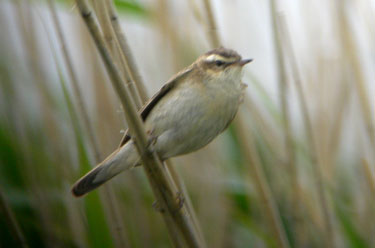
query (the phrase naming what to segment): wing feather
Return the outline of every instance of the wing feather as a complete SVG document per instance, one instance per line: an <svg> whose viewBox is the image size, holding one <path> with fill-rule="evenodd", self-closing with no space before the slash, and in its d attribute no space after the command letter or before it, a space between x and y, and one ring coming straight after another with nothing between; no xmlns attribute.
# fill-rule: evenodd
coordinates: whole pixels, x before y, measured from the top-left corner
<svg viewBox="0 0 375 248"><path fill-rule="evenodd" d="M143 121L145 121L152 110L161 99L173 89L176 85L192 71L193 67L191 66L190 66L173 77L151 98L140 110L140 115ZM131 137L127 129L120 143L119 147L121 147L127 143L131 138Z"/></svg>

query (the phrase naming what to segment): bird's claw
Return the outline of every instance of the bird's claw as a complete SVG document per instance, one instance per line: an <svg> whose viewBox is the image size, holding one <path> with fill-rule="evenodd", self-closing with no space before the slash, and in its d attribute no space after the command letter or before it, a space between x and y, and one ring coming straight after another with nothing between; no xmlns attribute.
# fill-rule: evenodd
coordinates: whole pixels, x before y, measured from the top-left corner
<svg viewBox="0 0 375 248"><path fill-rule="evenodd" d="M154 145L156 144L157 140L158 137L156 136L150 136L149 141L148 139L147 147L149 151L154 152Z"/></svg>
<svg viewBox="0 0 375 248"><path fill-rule="evenodd" d="M154 131L153 130L149 131L151 130L147 131L147 133L149 137L147 144L147 148L152 154L155 150L154 147L157 141L158 137L154 135L153 134Z"/></svg>
<svg viewBox="0 0 375 248"><path fill-rule="evenodd" d="M185 200L181 192L177 192L176 194L176 198L177 208L173 211L176 212L177 212L183 207ZM152 205L153 208L157 211L163 213L165 212L165 209L161 207L161 206L158 201L155 201Z"/></svg>

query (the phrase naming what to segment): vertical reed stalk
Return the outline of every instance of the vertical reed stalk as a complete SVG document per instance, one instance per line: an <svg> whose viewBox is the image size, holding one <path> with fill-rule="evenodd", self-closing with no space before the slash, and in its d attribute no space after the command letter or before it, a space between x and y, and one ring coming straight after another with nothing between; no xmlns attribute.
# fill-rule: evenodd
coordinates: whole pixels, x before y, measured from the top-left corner
<svg viewBox="0 0 375 248"><path fill-rule="evenodd" d="M260 159L257 153L255 148L254 139L250 132L245 128L243 119L240 114L235 121L235 126L236 130L240 135L237 136L239 140L240 147L242 150L242 154L244 157L246 164L250 166L252 173L255 185L259 194L264 205L266 214L275 238L277 242L277 247L285 248L290 247L289 243L286 237L285 231L282 225L281 220L275 200L273 198L272 193L265 177L261 164Z"/></svg>
<svg viewBox="0 0 375 248"><path fill-rule="evenodd" d="M73 238L77 246L84 248L84 247L88 247L87 236L85 229L81 220L79 210L79 206L78 202L73 199L68 189L64 192L69 192L64 198L66 203L67 213ZM67 106L69 114L70 115L74 131L77 137L79 132L78 119L76 114L73 108L73 103L67 89L65 82L63 78L62 73L57 61L58 61L56 52L53 48L51 36L48 34L51 34L47 32L47 37L50 44L52 55L54 59L59 76L62 90ZM71 163L68 163L68 166L64 167L58 167L59 170L65 178L71 178L73 170ZM47 30L47 27L44 28Z"/></svg>
<svg viewBox="0 0 375 248"><path fill-rule="evenodd" d="M172 178L176 184L176 188L177 187L179 192L180 192L184 195L186 204L187 210L194 224L196 230L199 237L200 242L202 245L202 247L207 247L206 242L203 235L197 215L193 206L192 202L185 185L182 179L179 175L174 167L176 167L175 166L170 159L165 161L165 165L167 166Z"/></svg>
<svg viewBox="0 0 375 248"><path fill-rule="evenodd" d="M220 45L220 41L214 16L212 9L211 3L210 1L212 0L205 0L203 1L206 14L208 29L208 37L210 40L210 46L214 48L219 46Z"/></svg>
<svg viewBox="0 0 375 248"><path fill-rule="evenodd" d="M364 178L365 176L366 185L368 189L366 196L363 196L367 198L366 204L367 202L366 207L364 212L366 212L365 218L361 221L363 221L362 227L363 225L366 229L367 230L363 232L367 234L368 235L366 235L370 241L370 243L373 246L375 240L373 234L375 230L375 222L374 224L375 217L374 212L375 204L375 200L373 196L375 195L375 180L373 172L366 158L362 158L361 160L361 164L363 173Z"/></svg>
<svg viewBox="0 0 375 248"><path fill-rule="evenodd" d="M346 5L351 4L346 1L343 3L337 3L336 5L338 10L339 22L342 26L340 30L341 30L342 39L346 50L351 69L355 79L354 81L360 103L362 114L364 121L364 127L367 133L366 137L367 137L370 144L372 147L370 151L375 151L375 133L374 112L371 108L371 105L368 97L367 90L365 85L366 81L361 66L355 42L353 38L354 36L351 31L352 29L349 24L348 15L345 15L345 7L350 8ZM375 154L372 158L375 160ZM374 154L374 152L371 153Z"/></svg>
<svg viewBox="0 0 375 248"><path fill-rule="evenodd" d="M282 163L283 159L282 160L283 155L282 154L282 144L277 137L278 137L278 135L276 131L269 122L267 122L263 115L262 116L261 110L257 107L255 102L251 97L247 97L245 102L244 103L245 107L248 109L249 113L256 123L257 127L259 128L261 132L265 142L271 153L274 154L276 159L277 163Z"/></svg>
<svg viewBox="0 0 375 248"><path fill-rule="evenodd" d="M98 18L99 24L103 33L107 46L109 49L112 57L115 63L121 71L127 87L135 104L138 110L143 104L141 98L135 85L134 81L131 77L131 73L129 71L128 64L117 39L112 20L111 15L112 10L111 1L96 0L94 2L97 7L95 13L101 18Z"/></svg>
<svg viewBox="0 0 375 248"><path fill-rule="evenodd" d="M142 103L145 103L148 99L144 83L141 77L138 69L134 61L133 56L129 47L126 39L125 34L122 30L118 20L118 16L112 0L106 0L108 10L108 14L110 18L113 30L118 42L120 48L119 52L123 61L122 65L124 65L126 70L125 75L131 75L133 79L131 83L136 85L136 90L141 98ZM173 180L176 184L176 186L180 192L184 195L186 202L188 214L191 217L200 238L200 242L205 247L205 243L203 235L201 231L197 217L189 196L182 180L178 175L171 160L165 162L167 166L166 170L169 170ZM126 78L127 81L132 79L129 78ZM138 110L141 106L137 106Z"/></svg>
<svg viewBox="0 0 375 248"><path fill-rule="evenodd" d="M156 154L148 151L148 141L147 136L144 130L143 124L131 99L131 97L125 88L124 83L116 66L113 62L105 45L104 40L98 26L95 16L88 6L87 1L83 0L77 0L77 5L102 58L112 83L121 101L126 119L135 144L138 151L141 156L143 163L143 167L145 170L153 191L162 209L161 213L166 223L169 223L168 219L172 219L178 231L181 236L189 247L202 247L199 243L197 234L193 224L187 216L185 206L181 207L176 199L177 193L173 187L173 183L169 180L161 163ZM170 234L174 236L177 232Z"/></svg>
<svg viewBox="0 0 375 248"><path fill-rule="evenodd" d="M243 150L242 153L244 156L247 164L251 166L254 171L254 179L257 190L260 195L262 200L265 205L267 214L269 217L270 225L272 229L279 247L285 248L290 247L285 231L281 223L281 219L276 204L269 186L264 176L260 161L258 157L254 147L252 138L249 133L244 127L244 123L240 113L239 112L237 117L233 124L235 129L238 133L245 134L247 133L249 135L238 135L239 139L240 146ZM219 37L216 29L216 25L213 13L210 4L210 0L205 0L205 10L208 21L210 32L209 32L211 44L212 47L217 47L220 43Z"/></svg>
<svg viewBox="0 0 375 248"><path fill-rule="evenodd" d="M55 134L56 122L52 113L51 106L55 105L54 99L46 83L46 75L41 65L40 56L39 56L42 51L38 45L40 38L35 31L35 19L33 13L34 10L29 2L21 1L15 1L14 9L17 17L16 27L18 26L22 43L22 47L25 53L24 55L25 63L28 67L29 73L28 83L36 87L40 98L40 111L42 120L46 125L44 131L47 137ZM41 173L43 173L43 160L36 156L31 148L35 145L30 139L29 133L23 129L19 138L23 140L21 150L26 158L23 169L26 180L28 180L28 189L31 194L30 202L33 209L39 219L44 240L47 246L54 244L57 240L56 236L52 231L52 215L49 206L50 202L46 194L46 189L40 186L39 182ZM28 113L24 113L25 109L21 108L17 115L24 117ZM40 166L35 167L32 160L41 159L37 162L41 162ZM45 147L40 148L44 149Z"/></svg>
<svg viewBox="0 0 375 248"><path fill-rule="evenodd" d="M314 137L313 129L307 105L306 100L302 87L301 77L300 77L295 56L293 51L289 33L284 20L281 16L277 16L277 20L279 24L279 30L275 30L275 34L279 33L278 37L276 42L280 44L278 50L282 51L281 43L283 39L284 48L289 57L290 64L292 69L297 90L298 98L302 111L304 121L305 129L308 138L310 153L309 153L313 167L314 174L315 184L317 188L322 212L324 217L324 221L326 234L326 243L327 247L334 247L334 234L332 224L332 217L329 210L324 188L323 177L320 164L318 158L316 147L316 143ZM274 21L276 25L276 16ZM273 12L275 16L277 12ZM282 56L282 53L279 54Z"/></svg>
<svg viewBox="0 0 375 248"><path fill-rule="evenodd" d="M122 30L120 25L118 16L116 11L112 0L106 0L107 5L108 7L109 15L114 33L115 34L120 47L121 52L121 56L124 60L124 64L127 69L127 71L135 84L135 85L140 96L143 104L148 100L147 92L142 78L136 65L135 60L132 54L126 38L125 34Z"/></svg>
<svg viewBox="0 0 375 248"><path fill-rule="evenodd" d="M73 68L72 61L71 57L67 49L66 41L64 36L60 22L57 15L55 6L53 0L48 0L49 7L52 15L53 24L58 36L61 47L62 52L67 68L68 73L72 83L74 96L77 102L78 109L81 114L84 124L85 128L87 131L88 137L90 142L94 148L99 148L98 142L95 135L94 136L94 131L90 121L87 109L84 103L81 90L79 87L78 78ZM95 155L96 160L100 160L101 155L100 154L99 149L94 149Z"/></svg>
<svg viewBox="0 0 375 248"><path fill-rule="evenodd" d="M375 194L375 179L373 175L372 171L369 164L366 159L362 159L361 162L361 163L366 180L369 189L371 193L371 196L374 196Z"/></svg>
<svg viewBox="0 0 375 248"><path fill-rule="evenodd" d="M287 100L288 96L288 89L287 80L284 62L283 58L284 56L281 44L280 36L279 32L277 28L276 11L276 5L275 0L270 0L271 16L271 21L272 25L271 30L273 30L273 35L274 51L276 59L276 71L279 94L279 97L281 109L282 125L284 137L283 138L285 143L286 153L286 160L285 162L289 169L290 173L290 177L292 192L292 201L293 207L297 210L292 213L295 222L299 223L301 211L300 201L301 203L300 191L300 187L298 178L298 174L296 162L296 157L295 153L294 140L291 130L289 105Z"/></svg>
<svg viewBox="0 0 375 248"><path fill-rule="evenodd" d="M67 67L69 76L71 80L73 87L73 92L77 101L78 105L79 113L81 114L84 125L88 135L91 146L94 152L95 162L98 163L102 160L102 156L100 153L98 142L94 134L94 130L89 118L88 112L86 107L84 103L81 91L79 87L78 78L73 68L72 63L71 57L67 49L66 41L63 33L62 28L57 15L55 6L52 0L47 1L52 15L53 23L57 33L62 50L65 63ZM104 193L105 194L101 193L101 198L105 200L101 202L105 207L108 218L109 216L111 230L114 237L115 243L117 247L128 247L129 245L125 236L125 230L124 226L122 222L122 217L119 209L117 200L113 191L109 185L104 185Z"/></svg>

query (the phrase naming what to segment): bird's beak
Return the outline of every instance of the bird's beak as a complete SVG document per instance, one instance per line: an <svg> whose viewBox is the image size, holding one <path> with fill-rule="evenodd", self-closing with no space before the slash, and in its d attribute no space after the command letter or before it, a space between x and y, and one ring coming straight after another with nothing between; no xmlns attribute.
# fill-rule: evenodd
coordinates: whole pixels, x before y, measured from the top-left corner
<svg viewBox="0 0 375 248"><path fill-rule="evenodd" d="M237 63L241 66L243 66L253 61L253 59L242 59L244 60L241 60Z"/></svg>

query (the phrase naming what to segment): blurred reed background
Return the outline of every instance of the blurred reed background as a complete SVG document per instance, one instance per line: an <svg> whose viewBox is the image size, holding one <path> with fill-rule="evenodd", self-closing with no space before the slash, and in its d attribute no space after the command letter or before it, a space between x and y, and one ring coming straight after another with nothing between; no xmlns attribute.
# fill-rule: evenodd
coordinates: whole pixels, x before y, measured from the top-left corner
<svg viewBox="0 0 375 248"><path fill-rule="evenodd" d="M169 77L192 62L200 55L218 44L237 50L244 57L254 58L254 62L246 67L243 80L249 85L244 103L233 125L210 145L194 154L172 159L190 197L207 247L375 247L375 130L374 120L375 94L375 6L374 1L327 0L313 1L272 0L268 1L223 1L115 0L115 5L125 34L149 96L156 92ZM99 158L103 158L117 147L126 128L122 109L96 48L73 2L60 0L51 5L51 1L0 0L0 247L172 247L166 226L159 214L152 207L154 197L143 170L138 168L118 176L104 187L80 199L74 199L69 191L72 183L91 168ZM113 41L106 30L102 1L92 1L108 45ZM64 48L68 51L76 78L72 78L69 64L64 55ZM60 36L54 20L63 28ZM113 57L119 56L114 46ZM55 7L58 19L53 19Z"/></svg>

